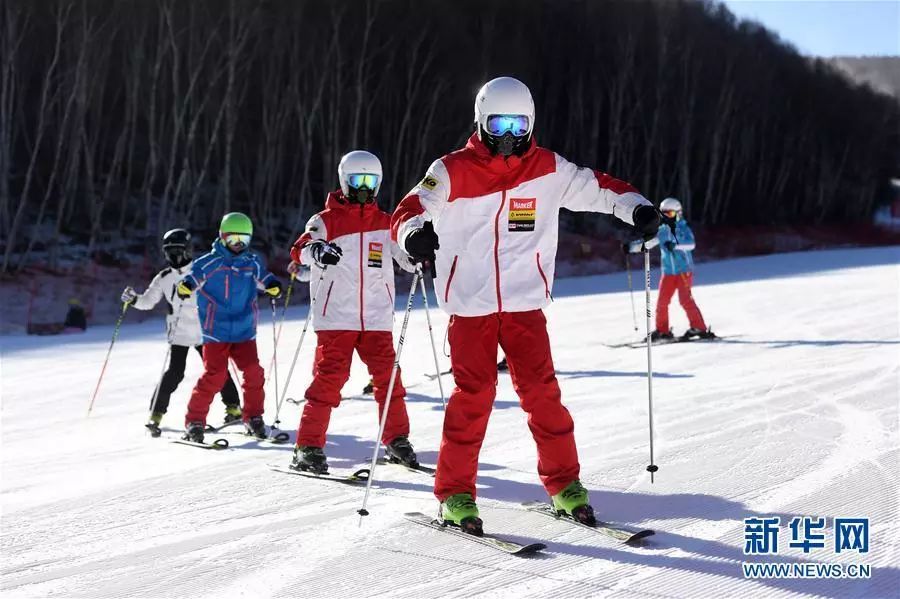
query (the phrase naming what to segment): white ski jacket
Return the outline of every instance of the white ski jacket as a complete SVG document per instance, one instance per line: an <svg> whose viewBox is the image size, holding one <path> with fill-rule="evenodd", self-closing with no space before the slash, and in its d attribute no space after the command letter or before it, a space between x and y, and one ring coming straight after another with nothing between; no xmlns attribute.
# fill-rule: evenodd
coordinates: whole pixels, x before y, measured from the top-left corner
<svg viewBox="0 0 900 599"><path fill-rule="evenodd" d="M308 222L305 231L294 244L291 251L292 261L310 266L310 294L318 299L311 319L315 330L392 331L393 326L395 290L393 260L410 273L414 270L405 253L391 240L390 216L373 204L360 205L347 203L340 191L334 191L326 199L326 209L312 216ZM318 290L322 270L313 259L310 245L316 241L332 242L341 248L342 256L338 264L327 267L322 281L323 289Z"/></svg>
<svg viewBox="0 0 900 599"><path fill-rule="evenodd" d="M560 209L607 213L633 226L632 214L638 205L652 205L630 185L603 173L575 165L553 152L537 146L534 142L521 158L493 156L474 133L465 147L434 162L423 179L399 204L392 218L392 233L402 248L411 232L432 221L440 246L436 253L437 274L434 283L439 303L450 315L481 316L499 312L515 312L541 309L550 303L555 271Z"/></svg>
<svg viewBox="0 0 900 599"><path fill-rule="evenodd" d="M193 293L188 299L180 299L175 291L176 284L191 272L192 262L179 269L169 267L159 272L153 279L143 294L138 295L132 306L140 310L151 310L164 297L168 303L167 328L167 339L170 344L184 346L196 346L202 344L202 338L196 298Z"/></svg>

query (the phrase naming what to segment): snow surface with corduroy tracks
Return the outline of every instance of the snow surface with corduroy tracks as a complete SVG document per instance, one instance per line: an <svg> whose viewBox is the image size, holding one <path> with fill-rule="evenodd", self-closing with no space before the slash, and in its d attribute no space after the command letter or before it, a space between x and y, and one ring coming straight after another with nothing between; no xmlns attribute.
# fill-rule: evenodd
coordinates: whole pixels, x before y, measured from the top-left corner
<svg viewBox="0 0 900 599"><path fill-rule="evenodd" d="M200 370L199 358L191 353L185 380L173 396L162 439L151 438L142 427L166 351L162 320L123 325L90 418L85 414L112 335L112 326L90 328L85 334L51 337L2 336L2 388L0 589L3 597L665 597L897 597L900 593L900 323L900 248L892 247L783 254L699 264L695 276L694 298L721 341L674 344L653 348L656 483L649 480L646 349L610 348L644 334L644 283L635 258L635 304L640 332L635 333L625 274L558 280L547 313L555 363L565 403L574 416L584 484L601 519L658 531L644 547L623 546L598 534L523 511L520 503L546 497L536 474L536 451L508 374L501 374L479 469L479 503L486 531L521 542L544 542L548 549L529 557L512 556L405 521L404 511L437 512L429 477L394 466L378 466L366 517L359 523L364 489L273 472L266 464L289 464L292 445L272 446L227 433L232 450L209 451L167 442L180 434L187 398ZM421 298L416 298L401 362L415 447L423 464L435 465L443 416L437 382L426 377L434 368ZM333 470L366 466L377 431L375 402L351 396L333 413L326 452ZM872 576L862 579L745 579L744 562L869 565ZM745 556L745 518L781 517L778 556ZM869 553L833 551L833 518L869 517ZM790 546L792 517L827 517L826 546L806 553ZM278 348L279 384L283 384L307 308L291 308ZM299 399L310 380L314 336L307 336L288 395ZM274 348L268 309L261 311L258 340L263 366L267 368ZM448 319L431 302L442 370L450 365L441 348ZM357 360L344 394L356 397L369 378ZM301 410L286 402L281 411L282 427L294 434ZM676 299L670 308L676 333L688 326ZM267 422L275 415L274 383L267 383ZM225 410L216 398L209 421L218 425ZM399 329L406 297L400 292L395 332Z"/></svg>

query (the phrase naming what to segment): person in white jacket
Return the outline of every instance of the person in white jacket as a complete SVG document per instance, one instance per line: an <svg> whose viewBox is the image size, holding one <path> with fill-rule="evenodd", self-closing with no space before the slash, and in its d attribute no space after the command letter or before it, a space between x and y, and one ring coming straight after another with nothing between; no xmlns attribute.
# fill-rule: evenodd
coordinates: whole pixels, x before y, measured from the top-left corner
<svg viewBox="0 0 900 599"><path fill-rule="evenodd" d="M139 310L152 310L163 297L168 302L167 329L167 341L171 346L168 365L151 398L151 414L146 426L154 437L160 435L160 423L168 408L170 397L184 378L187 354L192 346L202 357L202 338L196 299L192 296L182 300L175 291L176 284L191 272L192 259L191 234L183 229L173 229L164 234L162 248L168 266L155 276L143 294L138 293L130 286L126 287L121 296L122 301ZM240 421L242 415L238 393L234 383L229 375L221 391L221 396L226 409L225 422Z"/></svg>
<svg viewBox="0 0 900 599"><path fill-rule="evenodd" d="M513 78L501 77L484 84L475 100L475 130L465 147L434 161L422 180L400 202L392 218L393 237L415 261L435 261L437 273L434 283L439 303L451 316L448 336L455 384L445 415L434 490L443 520L477 536L483 533L475 498L478 458L496 393L498 344L504 351L513 383L537 447L539 476L556 510L590 526L597 523L586 490L579 480L580 467L575 442L573 420L563 403L552 359L543 308L551 302L561 209L607 213L635 227L643 238L654 236L660 219L657 210L632 186L605 173L575 165L553 151L538 146L533 136L535 108L528 86Z"/></svg>
<svg viewBox="0 0 900 599"><path fill-rule="evenodd" d="M343 157L337 169L341 187L327 196L324 210L310 217L304 232L292 246L291 257L296 269L305 264L311 266L311 295L319 298L311 319L317 336L313 381L305 393L306 401L299 426L292 468L321 473L327 472L327 461L323 450L331 411L340 404L342 388L348 379L354 349L369 368L380 418L385 405L395 356L392 335L394 311L394 274L392 257L404 270L415 270L405 253L391 241L389 215L378 208L375 201L382 179L382 167L378 158L367 151L353 151ZM405 391L398 371L382 440L390 458L413 467L419 463L409 441L409 422L404 401Z"/></svg>

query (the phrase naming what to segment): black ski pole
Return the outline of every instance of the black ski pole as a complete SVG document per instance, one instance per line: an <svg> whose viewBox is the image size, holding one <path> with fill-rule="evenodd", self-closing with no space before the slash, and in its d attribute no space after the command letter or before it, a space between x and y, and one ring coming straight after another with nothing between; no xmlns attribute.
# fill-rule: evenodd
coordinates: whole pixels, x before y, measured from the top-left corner
<svg viewBox="0 0 900 599"><path fill-rule="evenodd" d="M89 407L87 413L88 418L90 415L102 381L111 353L127 310L130 305L128 302L123 302L122 311L117 320L115 326L111 342L106 355L96 387L90 401Z"/></svg>
<svg viewBox="0 0 900 599"><path fill-rule="evenodd" d="M632 279L630 264L630 254L625 252L624 256L628 285L630 296L633 320L633 325L636 332L638 331L638 326L636 318L636 312Z"/></svg>
<svg viewBox="0 0 900 599"><path fill-rule="evenodd" d="M324 279L327 269L327 265L321 268L322 271L318 280L315 293L311 293L311 298L308 311L300 337L283 388L284 390L281 395L277 400L275 417L272 428L277 429L280 423L279 416L281 407L286 397L291 379L298 359L302 344L309 326L319 293L323 287Z"/></svg>
<svg viewBox="0 0 900 599"><path fill-rule="evenodd" d="M276 330L276 313L275 298L270 298L272 319L273 345L272 373L275 389L275 398L279 397L277 362L277 355L278 333Z"/></svg>
<svg viewBox="0 0 900 599"><path fill-rule="evenodd" d="M641 249L644 255L645 285L646 313L646 328L647 358L648 372L647 376L648 386L648 403L650 464L646 468L651 476L651 483L654 483L654 474L658 471L658 467L654 462L654 432L653 409L652 376L652 348L651 331L650 274L650 256L649 251L644 244Z"/></svg>
<svg viewBox="0 0 900 599"><path fill-rule="evenodd" d="M420 280L421 267L417 267L410 289L405 313L399 336L398 343L384 407L380 421L378 434L375 440L375 445L368 475L366 489L361 508L356 512L360 514L359 524L361 527L363 517L369 514L366 508L381 446L381 440L386 424L393 391L398 374L399 364L416 289Z"/></svg>
<svg viewBox="0 0 900 599"><path fill-rule="evenodd" d="M446 410L446 402L442 382L441 372L438 359L430 314L428 298L427 297L426 278L431 278L423 273L422 265L417 265L417 273L419 277L423 299L424 306L433 355L435 367L435 371L443 408ZM433 276L433 269L427 273ZM432 287L433 285L433 277L432 279Z"/></svg>
<svg viewBox="0 0 900 599"><path fill-rule="evenodd" d="M169 362L169 358L171 354L172 342L173 341L172 336L177 329L177 328L184 303L183 300L179 305L172 327L167 326L167 343L168 347L159 380L155 390L151 404L150 413L151 416L155 412L158 400L160 387Z"/></svg>

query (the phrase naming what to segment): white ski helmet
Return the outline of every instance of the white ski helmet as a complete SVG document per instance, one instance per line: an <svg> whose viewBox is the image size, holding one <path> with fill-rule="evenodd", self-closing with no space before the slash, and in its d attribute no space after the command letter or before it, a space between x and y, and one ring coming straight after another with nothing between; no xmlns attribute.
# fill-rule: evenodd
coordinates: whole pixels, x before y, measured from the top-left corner
<svg viewBox="0 0 900 599"><path fill-rule="evenodd" d="M678 199L670 197L663 200L660 205L659 211L664 214L667 212L674 211L677 213L676 217L682 217L682 205Z"/></svg>
<svg viewBox="0 0 900 599"><path fill-rule="evenodd" d="M533 99L529 89L523 82L511 77L500 77L492 80L483 85L476 96L474 108L474 119L477 127L479 138L483 141L482 134L488 130L487 122L490 115L523 115L528 117L527 132L524 139L530 140L533 132L535 113L535 109Z"/></svg>
<svg viewBox="0 0 900 599"><path fill-rule="evenodd" d="M377 156L367 151L360 150L350 152L343 156L339 163L338 170L339 180L342 192L346 196L350 196L350 177L354 175L373 175L377 178L372 191L373 198L377 195L381 185L383 177L383 171L381 163Z"/></svg>

